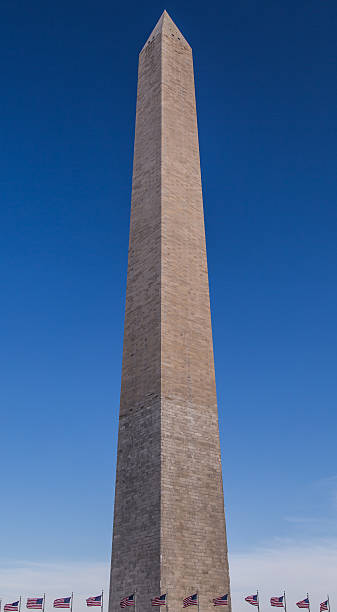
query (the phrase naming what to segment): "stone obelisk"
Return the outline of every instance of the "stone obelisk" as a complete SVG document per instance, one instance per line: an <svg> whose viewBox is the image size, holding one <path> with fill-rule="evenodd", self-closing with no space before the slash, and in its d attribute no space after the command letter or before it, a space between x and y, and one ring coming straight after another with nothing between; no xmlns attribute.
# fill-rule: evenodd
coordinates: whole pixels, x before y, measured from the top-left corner
<svg viewBox="0 0 337 612"><path fill-rule="evenodd" d="M168 14L164 12L141 52L139 62L131 215L118 448L109 612L119 611L121 598L135 593L137 612L145 612L151 609L151 598L168 593L168 612L176 612L182 608L182 599L198 591L201 612L214 610L212 599L229 592L229 580L211 324L193 68L191 48Z"/></svg>

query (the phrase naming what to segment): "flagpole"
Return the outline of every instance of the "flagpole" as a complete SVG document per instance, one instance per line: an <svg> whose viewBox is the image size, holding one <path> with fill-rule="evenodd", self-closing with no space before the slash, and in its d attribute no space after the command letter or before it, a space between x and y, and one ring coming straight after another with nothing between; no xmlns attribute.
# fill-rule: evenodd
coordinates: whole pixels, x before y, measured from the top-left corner
<svg viewBox="0 0 337 612"><path fill-rule="evenodd" d="M257 596L258 608L258 612L260 612L260 608L259 597L259 593L257 589Z"/></svg>
<svg viewBox="0 0 337 612"><path fill-rule="evenodd" d="M198 605L198 612L200 612L199 601L199 591L197 591L197 595Z"/></svg>
<svg viewBox="0 0 337 612"><path fill-rule="evenodd" d="M310 602L309 595L307 592L308 606L309 612L311 612L310 606Z"/></svg>
<svg viewBox="0 0 337 612"><path fill-rule="evenodd" d="M328 611L330 612L330 604L329 595L327 596L328 600Z"/></svg>
<svg viewBox="0 0 337 612"><path fill-rule="evenodd" d="M71 603L70 612L72 612L73 606L73 593L72 591L71 598Z"/></svg>
<svg viewBox="0 0 337 612"><path fill-rule="evenodd" d="M101 599L101 612L103 612L103 590L102 588Z"/></svg>
<svg viewBox="0 0 337 612"><path fill-rule="evenodd" d="M285 612L287 612L286 599L286 594L284 590L284 608Z"/></svg>
<svg viewBox="0 0 337 612"><path fill-rule="evenodd" d="M43 601L43 605L42 612L45 612L45 598L46 596L44 592Z"/></svg>
<svg viewBox="0 0 337 612"><path fill-rule="evenodd" d="M20 595L19 602L19 612L21 612L21 597Z"/></svg>
<svg viewBox="0 0 337 612"><path fill-rule="evenodd" d="M168 612L168 590L166 590L166 612Z"/></svg>

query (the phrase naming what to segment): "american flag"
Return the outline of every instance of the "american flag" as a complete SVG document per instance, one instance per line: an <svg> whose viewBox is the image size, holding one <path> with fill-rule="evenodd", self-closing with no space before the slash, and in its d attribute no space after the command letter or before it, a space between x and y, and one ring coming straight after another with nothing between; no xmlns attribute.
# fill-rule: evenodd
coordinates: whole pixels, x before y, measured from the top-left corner
<svg viewBox="0 0 337 612"><path fill-rule="evenodd" d="M320 605L320 612L326 611L329 610L329 600L327 600L323 602Z"/></svg>
<svg viewBox="0 0 337 612"><path fill-rule="evenodd" d="M59 598L54 600L53 607L56 608L70 608L71 596L69 597Z"/></svg>
<svg viewBox="0 0 337 612"><path fill-rule="evenodd" d="M190 596L189 596L183 600L183 608L187 607L191 605L198 605L198 594L196 593Z"/></svg>
<svg viewBox="0 0 337 612"><path fill-rule="evenodd" d="M166 594L164 594L151 600L151 605L154 606L159 606L166 605Z"/></svg>
<svg viewBox="0 0 337 612"><path fill-rule="evenodd" d="M278 607L284 607L284 596L280 596L282 597L271 597L270 602L271 606Z"/></svg>
<svg viewBox="0 0 337 612"><path fill-rule="evenodd" d="M258 595L258 594L254 595L251 595L246 597L245 600L246 602L250 603L250 604L255 606L259 606Z"/></svg>
<svg viewBox="0 0 337 612"><path fill-rule="evenodd" d="M26 607L30 609L41 609L42 611L43 605L43 598L28 598L27 600Z"/></svg>
<svg viewBox="0 0 337 612"><path fill-rule="evenodd" d="M228 605L228 594L227 594L220 597L214 598L213 601L214 606L219 606Z"/></svg>
<svg viewBox="0 0 337 612"><path fill-rule="evenodd" d="M18 612L19 608L19 600L13 603L5 604L4 608L4 612Z"/></svg>
<svg viewBox="0 0 337 612"><path fill-rule="evenodd" d="M102 600L101 602L102 595L97 595L99 596L95 596L87 598L86 601L87 606L91 607L92 606L101 606L102 604Z"/></svg>
<svg viewBox="0 0 337 612"><path fill-rule="evenodd" d="M120 603L120 607L125 608L123 607L133 606L135 602L134 599L134 594L131 595L122 599Z"/></svg>
<svg viewBox="0 0 337 612"><path fill-rule="evenodd" d="M310 604L308 596L307 598L296 603L296 605L300 608L305 608L309 609L310 608Z"/></svg>

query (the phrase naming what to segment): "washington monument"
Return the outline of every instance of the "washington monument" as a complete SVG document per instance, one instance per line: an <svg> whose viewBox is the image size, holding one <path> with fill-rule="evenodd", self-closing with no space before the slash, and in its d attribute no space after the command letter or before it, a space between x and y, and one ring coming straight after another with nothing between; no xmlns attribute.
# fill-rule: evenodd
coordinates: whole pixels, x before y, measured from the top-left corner
<svg viewBox="0 0 337 612"><path fill-rule="evenodd" d="M124 597L135 594L137 612L151 611L151 598L167 593L167 609L171 612L181 611L184 597L198 593L200 612L214 611L213 598L229 593L229 578L211 322L192 53L191 47L165 11L139 54L139 64L129 249L114 519L109 612L117 612Z"/></svg>

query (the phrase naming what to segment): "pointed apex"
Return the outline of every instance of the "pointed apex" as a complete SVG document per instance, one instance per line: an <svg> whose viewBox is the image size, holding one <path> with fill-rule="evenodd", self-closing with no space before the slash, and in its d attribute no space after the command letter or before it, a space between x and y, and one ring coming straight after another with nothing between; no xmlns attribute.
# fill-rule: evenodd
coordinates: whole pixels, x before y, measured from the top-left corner
<svg viewBox="0 0 337 612"><path fill-rule="evenodd" d="M149 43L153 40L159 35L175 36L184 43L189 46L190 46L165 9L152 32L146 42L143 48L144 49L148 43Z"/></svg>

